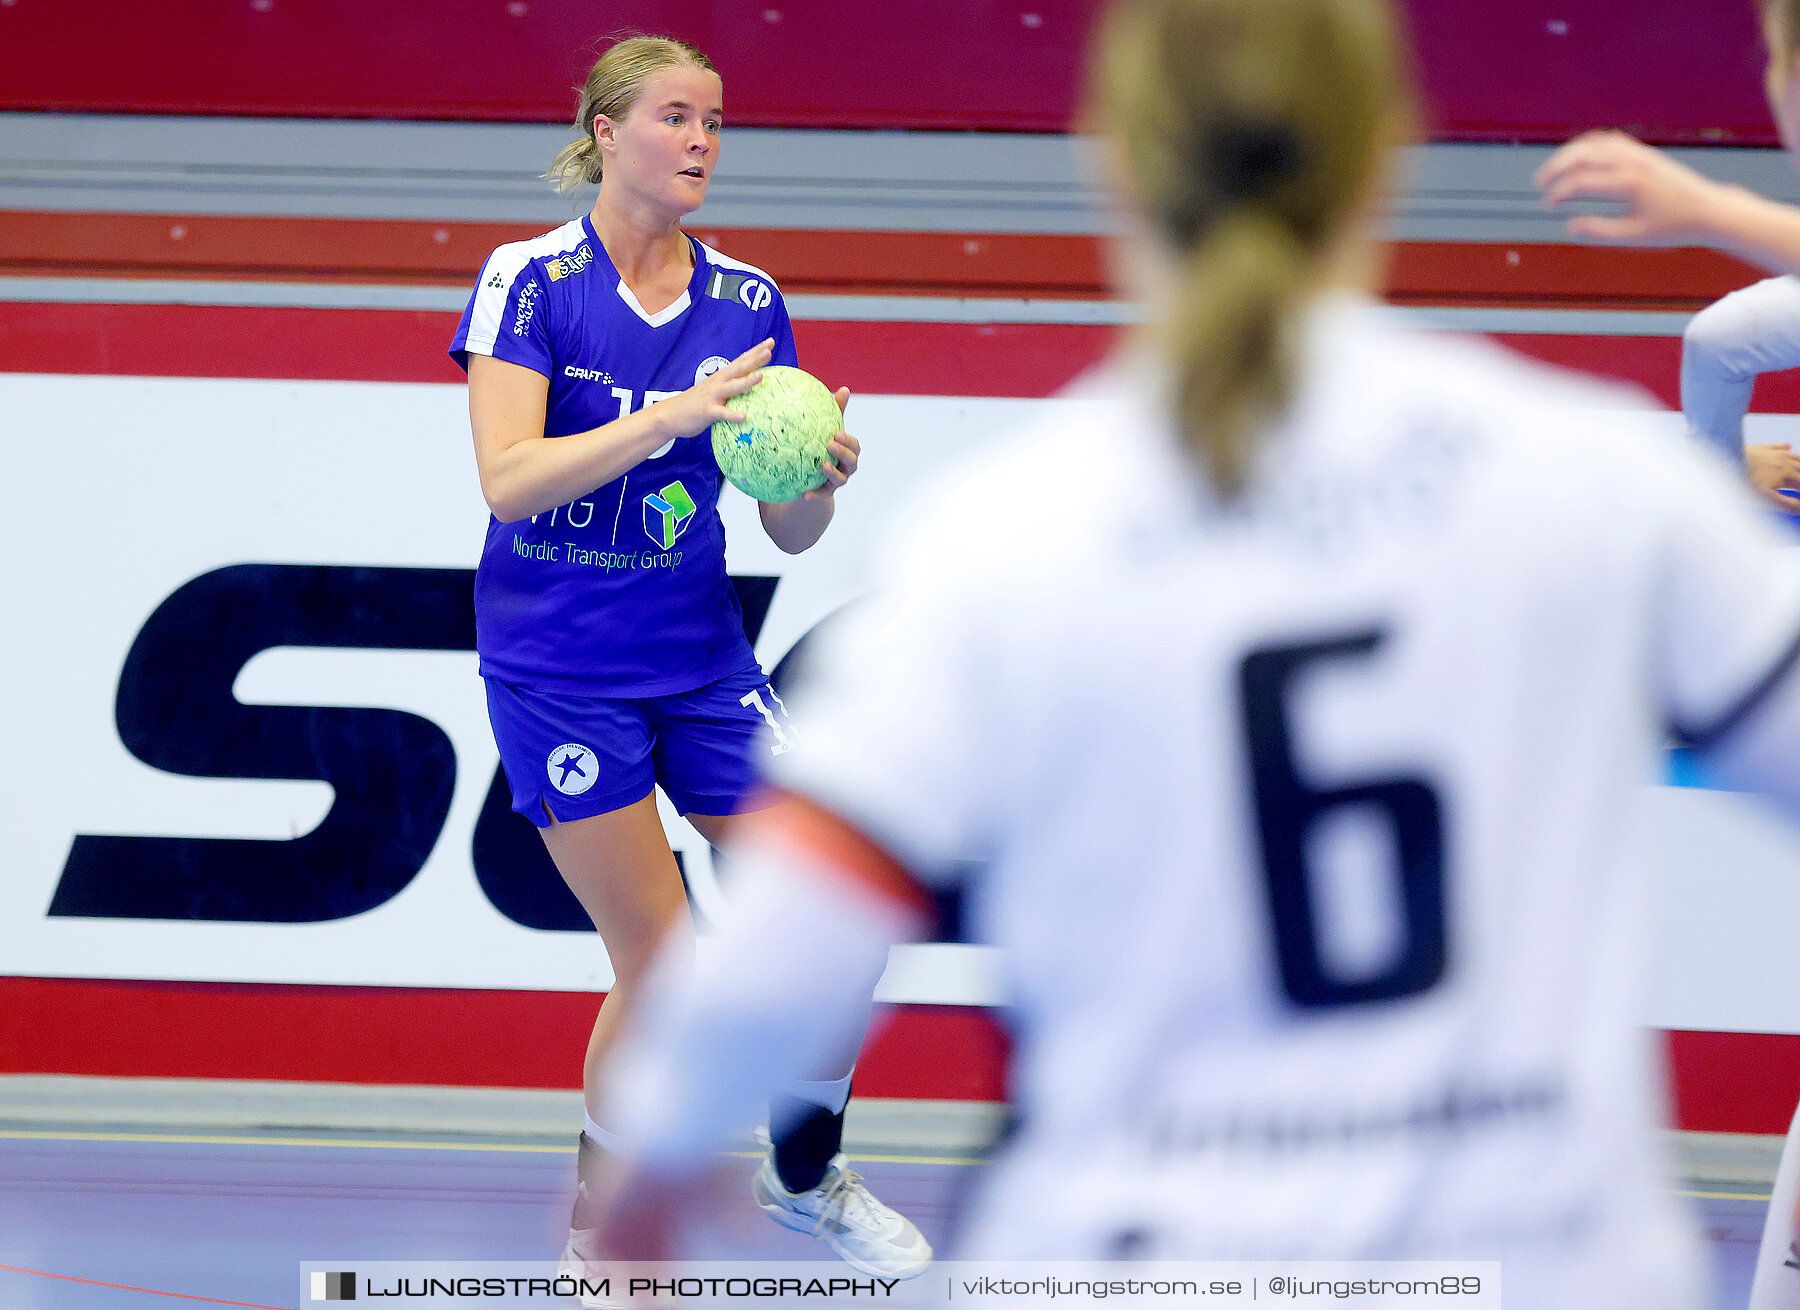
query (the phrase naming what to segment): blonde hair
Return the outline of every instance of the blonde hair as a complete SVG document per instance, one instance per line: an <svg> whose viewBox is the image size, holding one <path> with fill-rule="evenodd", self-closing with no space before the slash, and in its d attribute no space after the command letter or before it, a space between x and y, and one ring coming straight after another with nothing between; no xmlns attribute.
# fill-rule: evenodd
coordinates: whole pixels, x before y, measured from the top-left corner
<svg viewBox="0 0 1800 1310"><path fill-rule="evenodd" d="M1765 30L1769 38L1771 56L1784 61L1790 61L1795 53L1796 42L1800 42L1800 0L1765 0L1763 11Z"/></svg>
<svg viewBox="0 0 1800 1310"><path fill-rule="evenodd" d="M1283 413L1294 389L1296 321L1360 207L1369 201L1390 143L1410 120L1398 38L1383 0L1119 0L1099 27L1090 65L1089 117L1112 141L1146 219L1184 261L1174 309L1155 329L1173 367L1176 417L1182 440L1226 499L1239 492L1248 474L1258 431Z"/></svg>
<svg viewBox="0 0 1800 1310"><path fill-rule="evenodd" d="M619 40L594 63L580 92L574 126L583 136L560 151L544 175L560 193L601 180L603 160L594 138L594 122L600 114L619 121L627 117L649 76L665 69L688 65L717 73L706 54L685 41L664 36L636 35Z"/></svg>

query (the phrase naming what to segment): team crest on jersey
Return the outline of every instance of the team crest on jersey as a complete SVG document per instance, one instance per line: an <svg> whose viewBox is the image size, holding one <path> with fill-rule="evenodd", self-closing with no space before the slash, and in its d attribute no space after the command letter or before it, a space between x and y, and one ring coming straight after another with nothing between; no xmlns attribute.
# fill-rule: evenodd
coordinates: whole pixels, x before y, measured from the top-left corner
<svg viewBox="0 0 1800 1310"><path fill-rule="evenodd" d="M694 378L695 386L705 379L728 365L730 361L723 357L715 355L707 358L697 367Z"/></svg>
<svg viewBox="0 0 1800 1310"><path fill-rule="evenodd" d="M569 743L560 746L551 752L547 761L547 772L550 782L561 794L573 796L583 794L593 786L598 776L598 758L591 749L583 745Z"/></svg>
<svg viewBox="0 0 1800 1310"><path fill-rule="evenodd" d="M556 281L575 276L586 268L594 257L591 248L584 243L574 251L547 262L545 266L550 281Z"/></svg>
<svg viewBox="0 0 1800 1310"><path fill-rule="evenodd" d="M691 524L696 511L696 504L678 479L655 493L643 498L643 520L645 533L662 550L669 551Z"/></svg>
<svg viewBox="0 0 1800 1310"><path fill-rule="evenodd" d="M738 301L753 311L762 309L771 304L773 293L769 284L749 274L738 274L728 273L721 269L716 271L708 284L706 294L713 298Z"/></svg>

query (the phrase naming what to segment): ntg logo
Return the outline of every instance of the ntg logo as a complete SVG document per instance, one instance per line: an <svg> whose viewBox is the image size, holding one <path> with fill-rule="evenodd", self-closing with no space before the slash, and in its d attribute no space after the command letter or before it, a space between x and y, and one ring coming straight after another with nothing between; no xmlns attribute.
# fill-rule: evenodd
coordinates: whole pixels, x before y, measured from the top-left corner
<svg viewBox="0 0 1800 1310"><path fill-rule="evenodd" d="M691 524L697 507L678 479L657 492L643 498L643 519L645 533L664 551L670 550Z"/></svg>

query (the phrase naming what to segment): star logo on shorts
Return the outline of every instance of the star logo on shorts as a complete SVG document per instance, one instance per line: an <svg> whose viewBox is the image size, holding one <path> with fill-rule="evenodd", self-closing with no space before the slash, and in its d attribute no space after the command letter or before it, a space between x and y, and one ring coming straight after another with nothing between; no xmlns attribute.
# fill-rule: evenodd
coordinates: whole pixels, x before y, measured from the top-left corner
<svg viewBox="0 0 1800 1310"><path fill-rule="evenodd" d="M589 748L579 744L570 743L560 746L550 753L547 762L547 774L552 786L563 795L579 795L590 789L598 779L598 756Z"/></svg>

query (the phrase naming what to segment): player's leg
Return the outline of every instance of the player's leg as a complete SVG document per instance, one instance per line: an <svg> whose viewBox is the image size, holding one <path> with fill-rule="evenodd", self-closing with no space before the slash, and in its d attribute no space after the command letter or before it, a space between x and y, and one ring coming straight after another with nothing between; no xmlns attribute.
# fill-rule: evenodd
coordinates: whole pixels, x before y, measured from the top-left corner
<svg viewBox="0 0 1800 1310"><path fill-rule="evenodd" d="M929 1268L932 1248L911 1222L875 1198L843 1158L841 1148L855 1049L848 1049L813 1081L795 1085L770 1108L771 1151L753 1180L753 1195L762 1209L781 1225L822 1238L857 1270L877 1276L912 1277ZM751 803L760 757L801 747L780 700L761 673L752 671L676 697L659 698L655 715L657 776L677 807L717 851L733 818ZM857 983L871 998L878 976ZM847 986L849 980L833 979L833 986Z"/></svg>
<svg viewBox="0 0 1800 1310"><path fill-rule="evenodd" d="M1800 1109L1796 1110L1781 1156L1757 1258L1748 1310L1800 1310Z"/></svg>
<svg viewBox="0 0 1800 1310"><path fill-rule="evenodd" d="M586 1263L579 1236L594 1225L588 1211L599 1195L607 1133L593 1118L599 1073L660 942L671 935L692 937L683 886L654 805L650 726L636 702L540 693L488 679L489 714L513 798L513 808L537 827L553 862L599 932L616 977L589 1037L582 1067L586 1112L579 1141L578 1190L565 1259L579 1274Z"/></svg>
<svg viewBox="0 0 1800 1310"><path fill-rule="evenodd" d="M683 884L655 805L653 793L608 813L566 822L554 822L539 832L562 877L592 920L605 946L616 978L592 1030L584 1063L584 1082L590 1118L595 1113L594 1092L599 1069L618 1036L631 1001L661 944L672 937L691 941L692 928Z"/></svg>
<svg viewBox="0 0 1800 1310"><path fill-rule="evenodd" d="M614 971L614 981L590 1034L583 1068L584 1128L578 1140L577 1191L561 1268L572 1275L598 1278L603 1272L592 1259L592 1233L598 1222L598 1207L607 1190L608 1153L618 1145L595 1115L596 1098L607 1055L621 1033L634 997L663 945L674 942L691 946L692 928L682 881L657 813L653 792L618 810L567 822L554 822L539 831L553 860L599 932ZM623 1304L601 1297L583 1301L590 1305Z"/></svg>

